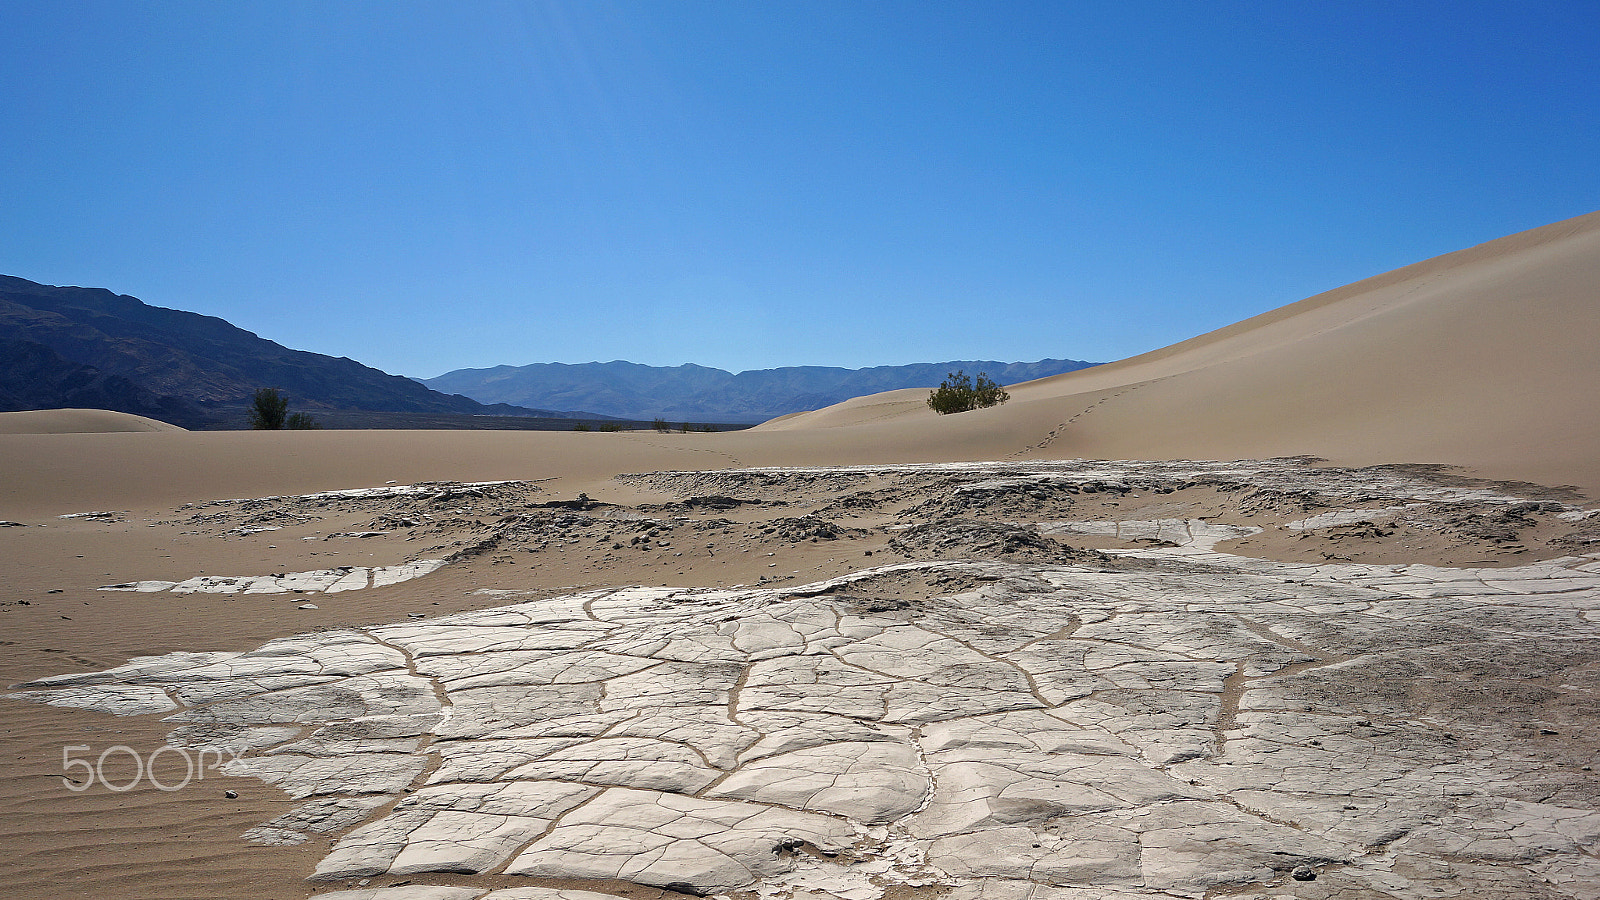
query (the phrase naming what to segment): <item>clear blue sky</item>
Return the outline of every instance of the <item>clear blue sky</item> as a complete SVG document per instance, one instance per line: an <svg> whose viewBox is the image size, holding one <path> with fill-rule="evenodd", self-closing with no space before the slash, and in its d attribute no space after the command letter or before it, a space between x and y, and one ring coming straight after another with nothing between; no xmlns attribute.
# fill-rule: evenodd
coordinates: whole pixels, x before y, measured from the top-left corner
<svg viewBox="0 0 1600 900"><path fill-rule="evenodd" d="M803 2L87 2L0 2L0 272L48 283L107 287L159 305L216 315L291 347L351 357L395 373L427 377L461 367L616 359L743 369L802 364L860 366L954 359L1124 358L1419 259L1600 208L1600 3L1578 2Z"/></svg>

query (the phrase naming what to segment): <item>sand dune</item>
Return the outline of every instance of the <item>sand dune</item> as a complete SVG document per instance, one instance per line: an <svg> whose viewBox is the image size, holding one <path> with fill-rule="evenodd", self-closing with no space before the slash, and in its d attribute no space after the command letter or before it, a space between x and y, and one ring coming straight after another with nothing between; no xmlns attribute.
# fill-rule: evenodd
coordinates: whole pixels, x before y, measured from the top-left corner
<svg viewBox="0 0 1600 900"><path fill-rule="evenodd" d="M0 413L0 434L52 434L176 431L186 430L177 426L138 415L95 409L58 409Z"/></svg>
<svg viewBox="0 0 1600 900"><path fill-rule="evenodd" d="M1247 457L1311 454L1342 462L1437 462L1471 466L1502 477L1600 487L1600 391L1595 390L1600 341L1600 219L1599 212L1526 232L1404 268L1311 298L1164 349L1101 367L1015 386L1008 406L938 421L921 404L925 391L899 391L865 397L761 426L767 431L900 428L909 446L931 441L983 442L983 433L994 433L996 450L1019 438L1047 456L1120 458Z"/></svg>

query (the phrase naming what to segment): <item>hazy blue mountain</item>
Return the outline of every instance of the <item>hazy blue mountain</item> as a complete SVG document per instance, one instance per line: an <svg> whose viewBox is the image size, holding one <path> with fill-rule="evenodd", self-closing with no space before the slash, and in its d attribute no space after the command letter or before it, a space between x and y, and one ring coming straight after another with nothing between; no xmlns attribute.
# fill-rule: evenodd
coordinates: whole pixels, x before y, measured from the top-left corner
<svg viewBox="0 0 1600 900"><path fill-rule="evenodd" d="M102 289L47 286L11 276L0 276L0 337L9 343L0 361L0 405L16 408L105 408L151 416L188 427L239 422L238 411L259 387L282 388L296 410L345 410L466 415L563 416L567 413L485 405L471 399L437 392L408 378L389 374L348 359L289 349L214 317L148 305L135 298Z"/></svg>
<svg viewBox="0 0 1600 900"><path fill-rule="evenodd" d="M935 387L951 372L959 369L974 377L981 372L1005 385L1073 371L1095 365L1085 361L1048 359L1030 363L1009 363L994 361L957 361L855 369L807 366L745 371L737 374L693 364L670 367L656 367L621 361L574 364L551 363L458 370L420 381L429 387L470 397L481 402L580 408L624 418L643 419L662 417L674 422L689 421L756 422L799 411L815 409L861 395L902 388Z"/></svg>

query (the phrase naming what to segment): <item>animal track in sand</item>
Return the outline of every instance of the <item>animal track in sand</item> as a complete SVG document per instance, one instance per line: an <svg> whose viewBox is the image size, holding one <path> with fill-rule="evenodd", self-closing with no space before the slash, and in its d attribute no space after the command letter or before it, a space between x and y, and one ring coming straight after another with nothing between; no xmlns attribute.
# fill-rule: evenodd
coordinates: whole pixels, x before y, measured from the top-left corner
<svg viewBox="0 0 1600 900"><path fill-rule="evenodd" d="M1173 376L1164 377L1134 384L1101 398L1054 427L1041 442L1013 452L1008 458L1017 458L1029 453L1048 448L1069 426L1111 400L1140 389L1151 384L1157 383Z"/></svg>

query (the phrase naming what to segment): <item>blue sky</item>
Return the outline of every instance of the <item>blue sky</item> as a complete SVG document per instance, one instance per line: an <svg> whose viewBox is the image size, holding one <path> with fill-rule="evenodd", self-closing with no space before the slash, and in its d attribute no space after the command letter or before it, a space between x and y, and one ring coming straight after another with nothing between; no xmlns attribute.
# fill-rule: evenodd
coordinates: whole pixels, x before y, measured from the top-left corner
<svg viewBox="0 0 1600 900"><path fill-rule="evenodd" d="M790 365L867 366L964 358L1109 360L1138 354L1403 264L1600 208L1600 4L1589 2L1180 3L670 2L472 3L0 2L0 272L48 283L106 287L160 305L215 315L281 343L416 376L501 364L624 359L663 366L691 362L735 370Z"/></svg>

